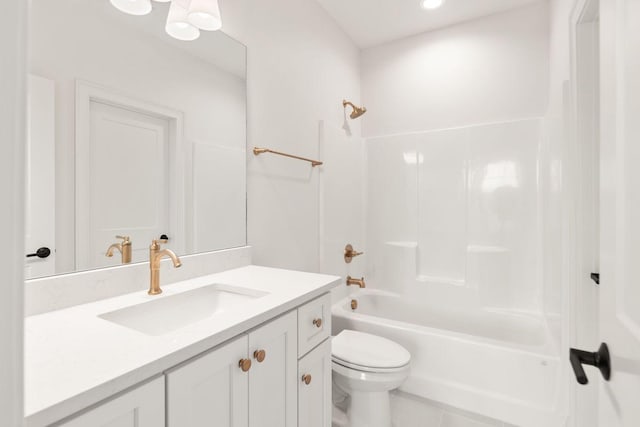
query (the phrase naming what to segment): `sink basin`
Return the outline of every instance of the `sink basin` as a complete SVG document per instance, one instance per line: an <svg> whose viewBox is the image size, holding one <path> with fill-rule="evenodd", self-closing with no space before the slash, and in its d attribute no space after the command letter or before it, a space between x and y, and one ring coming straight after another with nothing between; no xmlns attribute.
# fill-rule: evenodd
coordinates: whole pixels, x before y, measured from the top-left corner
<svg viewBox="0 0 640 427"><path fill-rule="evenodd" d="M127 307L99 315L100 318L149 335L162 335L179 329L235 307L252 300L262 297L268 293L238 287L218 284L212 284L170 296L161 297L157 300Z"/></svg>

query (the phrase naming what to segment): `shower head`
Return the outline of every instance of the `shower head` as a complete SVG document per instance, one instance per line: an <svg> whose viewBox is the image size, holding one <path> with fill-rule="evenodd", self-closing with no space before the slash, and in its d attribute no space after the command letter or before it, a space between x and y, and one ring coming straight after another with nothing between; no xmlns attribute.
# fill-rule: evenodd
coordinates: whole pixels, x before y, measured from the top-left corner
<svg viewBox="0 0 640 427"><path fill-rule="evenodd" d="M356 119L360 117L366 113L367 109L364 107L358 107L349 101L343 100L343 106L345 109L348 105L352 107L353 109L352 113L350 114L350 118L352 119Z"/></svg>

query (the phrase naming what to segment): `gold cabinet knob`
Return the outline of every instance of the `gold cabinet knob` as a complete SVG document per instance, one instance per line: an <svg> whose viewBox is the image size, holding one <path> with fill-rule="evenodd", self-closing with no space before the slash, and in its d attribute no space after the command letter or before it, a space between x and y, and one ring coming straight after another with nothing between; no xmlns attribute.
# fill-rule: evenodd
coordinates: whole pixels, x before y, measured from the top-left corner
<svg viewBox="0 0 640 427"><path fill-rule="evenodd" d="M308 385L310 384L312 380L312 376L310 374L306 374L302 376L302 382Z"/></svg>
<svg viewBox="0 0 640 427"><path fill-rule="evenodd" d="M254 350L253 357L260 363L261 363L265 360L266 356L266 351L264 350L256 350L255 352Z"/></svg>
<svg viewBox="0 0 640 427"><path fill-rule="evenodd" d="M313 320L313 326L314 324L317 328L321 328L323 323L322 319L320 318L318 318Z"/></svg>
<svg viewBox="0 0 640 427"><path fill-rule="evenodd" d="M239 367L243 370L241 371L246 372L250 370L252 364L250 359L241 359L239 362Z"/></svg>

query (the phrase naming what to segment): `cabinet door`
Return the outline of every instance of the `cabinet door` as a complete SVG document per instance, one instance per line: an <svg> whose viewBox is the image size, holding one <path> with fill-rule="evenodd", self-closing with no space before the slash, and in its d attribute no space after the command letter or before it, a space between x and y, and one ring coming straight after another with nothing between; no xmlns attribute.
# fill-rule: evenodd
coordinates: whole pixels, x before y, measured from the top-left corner
<svg viewBox="0 0 640 427"><path fill-rule="evenodd" d="M156 427L165 425L165 412L164 377L160 377L146 384L124 393L85 413L59 425L61 427Z"/></svg>
<svg viewBox="0 0 640 427"><path fill-rule="evenodd" d="M331 343L329 338L299 361L298 374L298 425L301 427L331 427L331 383L332 379L331 374Z"/></svg>
<svg viewBox="0 0 640 427"><path fill-rule="evenodd" d="M297 316L296 312L292 312L259 328L249 334L249 352L253 365L250 372L249 387L249 427L296 427L297 419Z"/></svg>
<svg viewBox="0 0 640 427"><path fill-rule="evenodd" d="M248 339L246 335L210 352L167 373L167 427L248 427L248 385L249 371L245 372L239 367L239 362L247 357L247 347Z"/></svg>

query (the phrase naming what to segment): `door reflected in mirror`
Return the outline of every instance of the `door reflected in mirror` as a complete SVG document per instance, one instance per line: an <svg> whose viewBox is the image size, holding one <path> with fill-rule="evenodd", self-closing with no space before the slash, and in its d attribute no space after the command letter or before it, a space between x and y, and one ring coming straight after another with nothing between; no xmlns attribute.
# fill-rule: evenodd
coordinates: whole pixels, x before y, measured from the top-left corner
<svg viewBox="0 0 640 427"><path fill-rule="evenodd" d="M26 277L31 278L146 261L151 239L167 238L167 246L180 255L246 246L246 47L221 32L204 32L197 41L182 42L169 37L164 30L168 3L154 2L152 14L140 17L123 14L103 0L32 0L30 10L27 198Z"/></svg>

